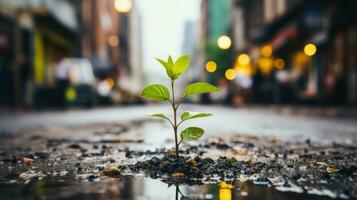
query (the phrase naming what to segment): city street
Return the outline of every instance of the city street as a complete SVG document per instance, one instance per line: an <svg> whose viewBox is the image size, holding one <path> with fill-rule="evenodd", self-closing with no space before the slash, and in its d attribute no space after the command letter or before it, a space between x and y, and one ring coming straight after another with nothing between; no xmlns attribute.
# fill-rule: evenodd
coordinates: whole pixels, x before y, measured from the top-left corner
<svg viewBox="0 0 357 200"><path fill-rule="evenodd" d="M285 107L280 107L280 109L272 107L265 107L235 108L229 107L217 106L183 105L180 110L209 112L214 116L204 119L197 119L192 124L203 127L206 131L206 136L218 136L224 134L242 134L258 136L266 136L273 137L284 140L304 140L309 139L321 142L341 142L351 144L357 140L357 119L353 118L341 118L330 116L328 114L317 111L318 115L312 114L313 110L305 112L296 112L299 108ZM79 125L121 123L130 122L131 120L146 119L151 119L145 114L160 113L166 113L170 116L169 105L160 105L98 108L87 110L50 111L30 113L21 113L1 114L0 125L0 129L7 134L23 133L24 130L47 127L52 128L61 128ZM170 132L168 123L160 132L169 132ZM169 133L166 135L170 137Z"/></svg>
<svg viewBox="0 0 357 200"><path fill-rule="evenodd" d="M272 200L275 195L283 198L312 199L344 198L357 197L357 189L354 183L356 170L354 166L356 156L357 126L356 119L335 117L341 110L334 109L279 107L253 107L239 108L218 106L182 105L179 110L212 112L213 116L203 119L197 119L184 125L192 125L204 128L207 132L199 142L184 142L180 151L186 161L194 159L192 168L180 168L181 164L169 155L173 147L173 136L171 128L166 121L145 116L150 113L167 112L169 105L159 105L95 108L88 110L46 111L42 112L1 114L0 127L0 179L0 198L6 199L13 197L22 199L33 198L57 198L66 199L76 197L87 198L107 198L113 195L131 199L178 199L178 194L200 199L218 199L217 192L224 193L224 188L236 186L228 191L240 197L248 197L252 199L268 198ZM176 170L184 171L183 175L188 178L169 179ZM203 167L198 172L195 165ZM22 193L30 188L31 193ZM174 183L177 187L167 187ZM125 190L132 186L134 190ZM229 185L222 188L222 183ZM230 183L229 179L238 181Z"/></svg>

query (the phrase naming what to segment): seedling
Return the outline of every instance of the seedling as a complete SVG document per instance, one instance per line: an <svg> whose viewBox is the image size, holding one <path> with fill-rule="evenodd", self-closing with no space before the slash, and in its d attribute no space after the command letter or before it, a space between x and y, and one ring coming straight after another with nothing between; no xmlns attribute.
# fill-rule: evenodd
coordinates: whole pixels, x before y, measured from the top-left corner
<svg viewBox="0 0 357 200"><path fill-rule="evenodd" d="M182 141L194 141L199 139L204 133L204 129L197 127L189 127L185 129L180 132L180 140L178 140L178 129L181 124L186 121L191 119L211 116L211 113L191 112L186 111L181 114L181 119L179 122L177 118L177 113L178 109L184 98L193 95L215 92L220 91L216 87L208 83L204 82L198 82L192 83L187 86L184 91L183 96L178 99L175 98L175 80L188 68L190 60L188 54L180 57L174 62L171 56L169 56L167 62L161 59L157 58L155 59L165 68L167 75L171 81L171 98L170 96L169 89L165 86L161 84L155 84L147 86L142 92L141 96L148 100L157 101L168 101L171 105L173 113L173 120L170 119L165 115L161 113L151 114L147 116L162 118L168 121L171 125L174 131L175 143L176 156L179 157L179 146Z"/></svg>

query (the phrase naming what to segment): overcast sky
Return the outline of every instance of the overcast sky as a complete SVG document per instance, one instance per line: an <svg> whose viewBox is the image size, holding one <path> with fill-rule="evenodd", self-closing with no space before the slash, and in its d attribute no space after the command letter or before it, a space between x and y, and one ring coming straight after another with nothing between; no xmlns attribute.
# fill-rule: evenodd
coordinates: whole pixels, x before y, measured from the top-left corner
<svg viewBox="0 0 357 200"><path fill-rule="evenodd" d="M156 82L157 78L164 76L165 74L158 62L153 58L156 57L165 58L169 55L173 55L175 59L180 55L182 48L184 25L187 20L197 21L199 19L200 11L200 0L136 0L135 2L142 17L143 45L143 67L146 73L151 77L149 81L152 82Z"/></svg>

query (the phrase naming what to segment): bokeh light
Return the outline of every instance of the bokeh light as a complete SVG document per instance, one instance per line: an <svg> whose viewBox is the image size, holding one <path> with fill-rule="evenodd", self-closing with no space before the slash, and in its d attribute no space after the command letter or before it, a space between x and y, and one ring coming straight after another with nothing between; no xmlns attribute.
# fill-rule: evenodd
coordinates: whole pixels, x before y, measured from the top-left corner
<svg viewBox="0 0 357 200"><path fill-rule="evenodd" d="M240 55L239 55L238 59L238 63L241 65L248 65L250 62L250 57L246 54L242 54Z"/></svg>
<svg viewBox="0 0 357 200"><path fill-rule="evenodd" d="M220 36L217 41L217 44L219 48L225 50L225 49L229 49L231 46L231 42L232 44L230 37L226 36L228 35L222 35L224 36Z"/></svg>
<svg viewBox="0 0 357 200"><path fill-rule="evenodd" d="M217 68L217 64L213 61L208 61L210 62L207 62L205 68L207 69L205 70L211 73L215 72Z"/></svg>
<svg viewBox="0 0 357 200"><path fill-rule="evenodd" d="M236 76L236 71L233 69L228 69L225 71L225 75L226 79L231 80L233 80Z"/></svg>
<svg viewBox="0 0 357 200"><path fill-rule="evenodd" d="M262 47L261 51L261 55L265 57L270 57L272 55L273 51L272 47L270 45L266 45Z"/></svg>
<svg viewBox="0 0 357 200"><path fill-rule="evenodd" d="M70 87L66 90L65 97L66 95L66 100L69 101L74 101L77 97L77 96L75 88L71 87Z"/></svg>
<svg viewBox="0 0 357 200"><path fill-rule="evenodd" d="M109 37L108 40L108 44L113 47L117 47L119 44L119 40L118 36L114 35L113 35Z"/></svg>
<svg viewBox="0 0 357 200"><path fill-rule="evenodd" d="M260 69L262 74L265 75L269 75L273 68L273 66L274 62L272 58L268 58L262 57L258 60L259 69Z"/></svg>
<svg viewBox="0 0 357 200"><path fill-rule="evenodd" d="M304 53L308 56L312 56L317 52L317 48L316 45L315 45L311 43L310 43L306 45L305 45L304 49Z"/></svg>
<svg viewBox="0 0 357 200"><path fill-rule="evenodd" d="M113 79L111 78L107 78L105 81L111 89L112 88L115 86L115 83Z"/></svg>
<svg viewBox="0 0 357 200"><path fill-rule="evenodd" d="M279 58L280 59L277 59L274 61L274 65L276 69L283 69L285 66L285 61L283 59Z"/></svg>
<svg viewBox="0 0 357 200"><path fill-rule="evenodd" d="M132 7L132 0L115 0L114 2L114 6L117 11L122 13L126 13L130 11Z"/></svg>

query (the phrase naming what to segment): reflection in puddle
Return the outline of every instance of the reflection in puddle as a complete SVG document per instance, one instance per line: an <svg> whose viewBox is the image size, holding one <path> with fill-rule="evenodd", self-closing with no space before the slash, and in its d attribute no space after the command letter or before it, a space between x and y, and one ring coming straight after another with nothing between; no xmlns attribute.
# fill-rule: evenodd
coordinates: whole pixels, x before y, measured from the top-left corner
<svg viewBox="0 0 357 200"><path fill-rule="evenodd" d="M266 200L281 199L330 199L323 196L308 195L304 193L279 192L272 187L260 187L248 182L240 182L236 183L222 182L216 184L194 185L196 186L181 185L177 186L173 185L169 185L158 180L141 177L126 176L114 179L108 177L97 182L92 182L62 181L47 179L32 181L27 184L0 184L0 199L114 199L127 200L131 199L136 200L150 199L154 200L194 200L192 199L201 200L211 199L228 200L236 200L238 199L249 200L268 199Z"/></svg>
<svg viewBox="0 0 357 200"><path fill-rule="evenodd" d="M231 184L227 184L226 182L222 182L218 184L219 186L219 199L222 200L231 200L232 198L232 191L233 185Z"/></svg>

